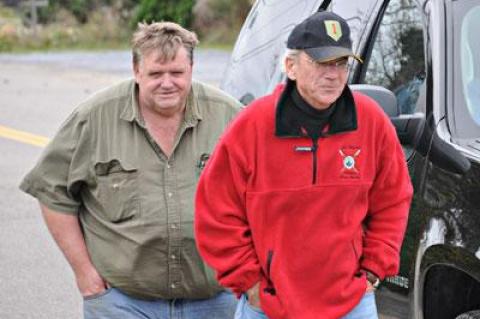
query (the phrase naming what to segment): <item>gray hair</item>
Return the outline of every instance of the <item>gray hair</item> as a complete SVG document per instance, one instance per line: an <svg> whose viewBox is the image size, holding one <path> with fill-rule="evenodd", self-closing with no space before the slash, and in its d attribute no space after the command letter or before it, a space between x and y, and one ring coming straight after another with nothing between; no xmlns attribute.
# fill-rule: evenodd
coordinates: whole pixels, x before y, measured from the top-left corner
<svg viewBox="0 0 480 319"><path fill-rule="evenodd" d="M291 49L287 48L282 58L282 62L284 63L281 63L282 68L282 72L286 73L285 64L287 59L291 59L295 61L299 58L298 57L302 51L303 50L295 49Z"/></svg>
<svg viewBox="0 0 480 319"><path fill-rule="evenodd" d="M155 22L150 24L144 23L139 23L137 28L132 37L132 53L134 65L137 65L141 60L143 56L153 50L157 50L161 55L163 61L170 61L174 59L180 47L182 46L187 50L191 63L193 63L193 50L199 41L195 33L185 29L176 23L170 22Z"/></svg>
<svg viewBox="0 0 480 319"><path fill-rule="evenodd" d="M296 59L302 51L303 50L295 49L288 49L287 47L284 57L285 60L287 58Z"/></svg>

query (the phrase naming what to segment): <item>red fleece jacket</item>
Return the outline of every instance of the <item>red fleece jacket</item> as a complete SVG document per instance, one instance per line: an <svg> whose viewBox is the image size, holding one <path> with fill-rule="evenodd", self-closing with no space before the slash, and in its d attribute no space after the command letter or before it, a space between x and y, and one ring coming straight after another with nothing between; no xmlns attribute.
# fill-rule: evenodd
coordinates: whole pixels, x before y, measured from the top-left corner
<svg viewBox="0 0 480 319"><path fill-rule="evenodd" d="M215 269L220 283L239 295L252 287L257 281L261 282L260 296L262 309L270 319L318 319L339 318L354 308L366 291L366 277L360 270L368 270L382 278L397 274L399 266L399 252L406 225L412 190L403 152L390 121L374 101L363 95L354 93L358 129L318 139L316 183L312 184L313 161L312 152L302 151L297 147L311 147L313 141L307 137L283 138L275 137L275 108L283 87L278 87L273 94L259 99L242 111L220 140L199 181L196 197L195 231L199 250L205 261Z"/></svg>

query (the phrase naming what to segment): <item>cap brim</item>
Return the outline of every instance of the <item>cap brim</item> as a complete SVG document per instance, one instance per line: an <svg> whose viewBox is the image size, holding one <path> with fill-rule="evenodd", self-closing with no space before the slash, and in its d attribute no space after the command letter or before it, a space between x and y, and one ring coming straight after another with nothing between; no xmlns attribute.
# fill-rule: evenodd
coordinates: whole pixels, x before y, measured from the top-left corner
<svg viewBox="0 0 480 319"><path fill-rule="evenodd" d="M350 49L336 46L324 46L326 47L310 48L304 50L310 57L316 61L322 62L326 62L338 59L344 57L352 57L361 63L363 63L362 59L353 53Z"/></svg>

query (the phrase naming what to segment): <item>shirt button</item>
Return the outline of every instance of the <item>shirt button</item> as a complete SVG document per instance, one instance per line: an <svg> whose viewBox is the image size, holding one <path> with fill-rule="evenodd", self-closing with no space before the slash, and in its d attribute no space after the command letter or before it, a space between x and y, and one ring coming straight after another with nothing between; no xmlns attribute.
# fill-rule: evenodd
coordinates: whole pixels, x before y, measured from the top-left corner
<svg viewBox="0 0 480 319"><path fill-rule="evenodd" d="M170 199L173 195L170 191L168 194L168 197L170 197Z"/></svg>
<svg viewBox="0 0 480 319"><path fill-rule="evenodd" d="M176 259L176 256L175 255L171 255L171 259L174 260Z"/></svg>
<svg viewBox="0 0 480 319"><path fill-rule="evenodd" d="M168 164L166 166L168 169L172 167L170 166L172 165Z"/></svg>
<svg viewBox="0 0 480 319"><path fill-rule="evenodd" d="M175 287L177 286L173 283L169 286L173 289L177 288Z"/></svg>
<svg viewBox="0 0 480 319"><path fill-rule="evenodd" d="M176 224L171 224L170 228L172 229L176 229L177 228Z"/></svg>

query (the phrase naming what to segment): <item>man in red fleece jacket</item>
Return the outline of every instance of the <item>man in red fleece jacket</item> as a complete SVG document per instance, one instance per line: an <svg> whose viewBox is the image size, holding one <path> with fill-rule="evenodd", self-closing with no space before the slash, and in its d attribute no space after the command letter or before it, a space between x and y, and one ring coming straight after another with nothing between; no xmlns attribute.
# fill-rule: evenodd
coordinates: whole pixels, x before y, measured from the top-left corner
<svg viewBox="0 0 480 319"><path fill-rule="evenodd" d="M220 283L242 297L235 314L238 319L256 318L289 319L377 318L374 291L380 280L398 273L399 253L406 225L412 190L403 152L391 123L378 105L368 97L351 91L346 84L349 59L360 59L352 53L349 27L344 19L331 12L317 12L295 27L288 38L285 64L288 84L277 87L273 93L255 101L241 113L224 134L201 176L196 195L195 228L198 248L205 261L215 269Z"/></svg>

